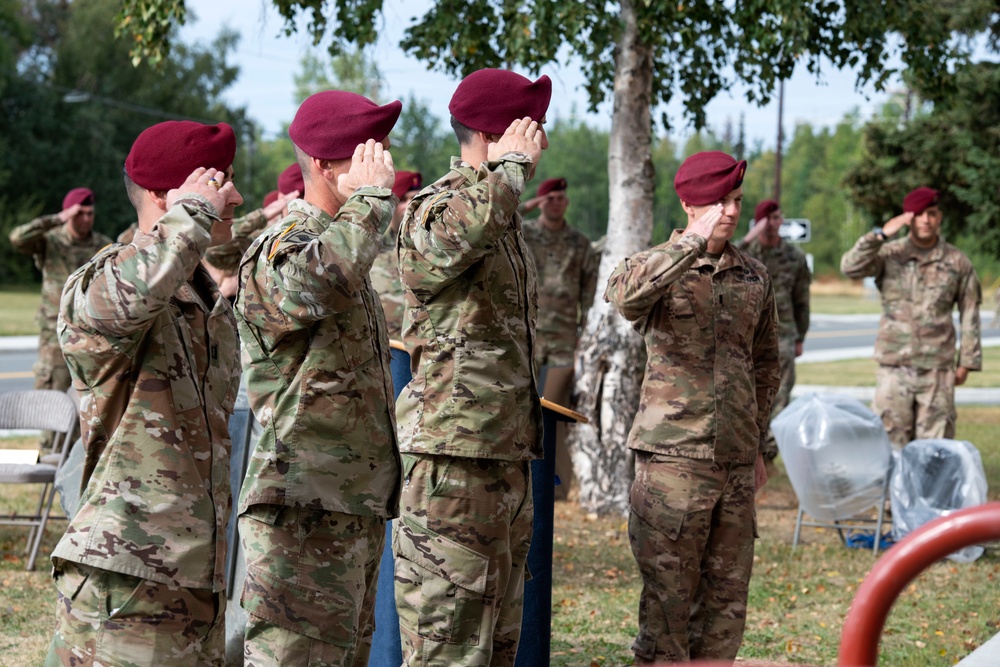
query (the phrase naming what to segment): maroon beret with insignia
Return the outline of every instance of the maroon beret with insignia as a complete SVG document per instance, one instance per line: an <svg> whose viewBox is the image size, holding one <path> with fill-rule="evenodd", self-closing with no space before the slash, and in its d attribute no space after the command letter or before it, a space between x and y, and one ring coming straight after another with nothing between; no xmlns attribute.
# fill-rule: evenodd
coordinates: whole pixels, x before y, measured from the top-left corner
<svg viewBox="0 0 1000 667"><path fill-rule="evenodd" d="M757 221L767 218L772 213L776 211L780 208L778 202L771 200L764 200L757 205L754 212L754 220Z"/></svg>
<svg viewBox="0 0 1000 667"><path fill-rule="evenodd" d="M276 201L280 195L279 190L272 190L265 195L262 206L265 208Z"/></svg>
<svg viewBox="0 0 1000 667"><path fill-rule="evenodd" d="M167 121L152 126L143 131L134 142L125 163L125 171L136 184L148 190L156 191L169 190L181 186L190 174L199 168L214 168L223 172L231 166L236 152L236 139L233 129L226 123L207 125L192 121Z"/></svg>
<svg viewBox="0 0 1000 667"><path fill-rule="evenodd" d="M297 190L302 196L305 188L303 175L300 167L298 163L293 163L286 168L279 176L277 180L277 189L282 194L286 194Z"/></svg>
<svg viewBox="0 0 1000 667"><path fill-rule="evenodd" d="M742 184L745 173L747 161L738 161L733 157L721 151L708 151L694 154L686 159L678 170L674 180L674 187L681 200L693 206L705 206L719 201Z"/></svg>
<svg viewBox="0 0 1000 667"><path fill-rule="evenodd" d="M67 209L76 204L84 206L94 206L94 194L92 190L82 187L71 189L65 196L62 205L63 210Z"/></svg>
<svg viewBox="0 0 1000 667"><path fill-rule="evenodd" d="M938 191L928 187L920 187L907 194L903 201L903 208L904 212L911 212L918 215L929 207L938 205L939 193Z"/></svg>
<svg viewBox="0 0 1000 667"><path fill-rule="evenodd" d="M392 191L398 198L402 198L406 193L412 190L419 190L422 186L422 176L419 172L403 171L398 171L395 175L395 179Z"/></svg>
<svg viewBox="0 0 1000 667"><path fill-rule="evenodd" d="M565 178L549 178L542 182L537 189L536 196L542 196L554 191L565 191L567 188L567 182Z"/></svg>
<svg viewBox="0 0 1000 667"><path fill-rule="evenodd" d="M525 77L510 70L496 69L481 69L470 74L460 82L449 103L449 111L459 122L473 130L494 134L503 134L514 120L527 117L539 122L545 117L551 97L551 80L545 74L533 82Z"/></svg>
<svg viewBox="0 0 1000 667"><path fill-rule="evenodd" d="M371 139L381 141L389 135L401 112L401 102L397 100L382 106L359 94L337 90L329 90L317 93L306 99L299 108L288 131L291 141L312 158L330 160L339 160L351 158L357 146Z"/></svg>

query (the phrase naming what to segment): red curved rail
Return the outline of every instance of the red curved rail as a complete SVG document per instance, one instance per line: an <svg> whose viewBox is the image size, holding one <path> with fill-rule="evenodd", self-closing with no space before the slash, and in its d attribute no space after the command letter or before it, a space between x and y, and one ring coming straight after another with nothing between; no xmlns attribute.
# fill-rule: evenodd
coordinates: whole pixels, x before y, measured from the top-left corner
<svg viewBox="0 0 1000 667"><path fill-rule="evenodd" d="M1000 501L962 510L925 524L901 540L877 562L857 591L842 629L838 667L874 667L877 663L879 642L888 613L899 595L911 581L932 564L957 550L976 544L1000 540Z"/></svg>

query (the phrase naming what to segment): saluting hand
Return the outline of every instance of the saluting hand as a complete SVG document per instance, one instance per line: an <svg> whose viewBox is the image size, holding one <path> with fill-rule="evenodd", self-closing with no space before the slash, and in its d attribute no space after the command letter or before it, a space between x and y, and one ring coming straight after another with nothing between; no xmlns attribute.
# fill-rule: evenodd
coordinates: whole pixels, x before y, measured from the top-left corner
<svg viewBox="0 0 1000 667"><path fill-rule="evenodd" d="M760 220L754 221L754 223L748 231L748 233L744 236L743 241L747 242L751 241L763 233L768 221L767 217Z"/></svg>
<svg viewBox="0 0 1000 667"><path fill-rule="evenodd" d="M529 117L526 117L513 121L499 140L488 145L487 156L488 161L496 161L503 155L510 152L518 152L526 154L531 160L533 165L537 165L543 149L544 131L538 123Z"/></svg>
<svg viewBox="0 0 1000 667"><path fill-rule="evenodd" d="M707 240L711 238L719 222L723 216L723 205L720 203L712 206L699 218L688 225L684 232L684 235L693 234L701 237Z"/></svg>
<svg viewBox="0 0 1000 667"><path fill-rule="evenodd" d="M262 209L266 220L271 221L280 216L289 202L299 197L300 193L297 189L285 194L280 194L276 200Z"/></svg>
<svg viewBox="0 0 1000 667"><path fill-rule="evenodd" d="M81 204L73 204L73 205L63 210L58 214L61 221L65 223L72 221L79 212L81 208Z"/></svg>
<svg viewBox="0 0 1000 667"><path fill-rule="evenodd" d="M373 186L390 188L394 185L395 171L391 154L384 147L381 143L370 139L364 144L359 144L355 150L349 171L339 175L337 183L338 190L345 200L351 196L358 188L365 186Z"/></svg>
<svg viewBox="0 0 1000 667"><path fill-rule="evenodd" d="M227 181L225 177L225 173L214 168L198 168L188 176L184 183L176 189L168 191L166 199L167 209L171 208L176 201L188 194L196 194L206 198L214 208L217 215L221 215L232 198L235 191L235 185L231 180ZM220 186L216 184L224 183Z"/></svg>
<svg viewBox="0 0 1000 667"><path fill-rule="evenodd" d="M883 225L883 232L886 237L891 237L904 226L911 225L915 215L911 212L905 212L892 218Z"/></svg>

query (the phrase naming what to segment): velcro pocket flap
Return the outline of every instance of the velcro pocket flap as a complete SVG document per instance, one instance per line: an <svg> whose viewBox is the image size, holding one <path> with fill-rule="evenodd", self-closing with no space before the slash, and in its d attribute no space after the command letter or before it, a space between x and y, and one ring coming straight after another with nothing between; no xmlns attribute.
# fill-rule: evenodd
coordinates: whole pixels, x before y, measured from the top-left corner
<svg viewBox="0 0 1000 667"><path fill-rule="evenodd" d="M404 516L399 519L405 526L405 530L395 531L394 548L396 554L439 577L444 579L461 588L483 595L486 590L489 558L435 533Z"/></svg>

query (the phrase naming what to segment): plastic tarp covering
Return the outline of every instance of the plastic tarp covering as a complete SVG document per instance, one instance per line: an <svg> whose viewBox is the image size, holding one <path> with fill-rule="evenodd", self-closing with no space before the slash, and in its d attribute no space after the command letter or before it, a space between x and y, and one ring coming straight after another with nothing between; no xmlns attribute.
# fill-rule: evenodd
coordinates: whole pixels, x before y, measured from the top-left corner
<svg viewBox="0 0 1000 667"><path fill-rule="evenodd" d="M882 422L866 405L849 396L831 393L808 393L794 400L772 421L771 426L790 480L802 507L810 516L821 521L837 521L856 516L883 501L886 482L892 466L892 449Z"/></svg>
<svg viewBox="0 0 1000 667"><path fill-rule="evenodd" d="M922 439L910 442L902 451L892 478L890 495L893 518L893 535L897 541L924 524L957 510L982 504L987 501L988 486L979 451L971 442L946 439ZM950 555L951 560L966 563L974 561L985 552L982 546L969 546Z"/></svg>

